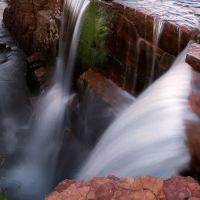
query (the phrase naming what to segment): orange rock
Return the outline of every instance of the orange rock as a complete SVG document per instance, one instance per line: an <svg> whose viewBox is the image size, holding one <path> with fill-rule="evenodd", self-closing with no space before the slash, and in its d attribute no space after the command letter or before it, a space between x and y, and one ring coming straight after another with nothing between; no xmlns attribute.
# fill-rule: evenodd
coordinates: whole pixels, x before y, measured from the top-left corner
<svg viewBox="0 0 200 200"><path fill-rule="evenodd" d="M194 43L191 45L190 46L187 53L186 62L194 68L195 70L200 71L200 44Z"/></svg>
<svg viewBox="0 0 200 200"><path fill-rule="evenodd" d="M130 199L139 200L167 200L171 199L182 200L184 199L197 200L200 198L200 186L196 183L194 179L190 177L184 178L180 176L173 176L168 179L161 179L151 176L145 176L134 178L129 178L113 179L114 176L109 176L109 178L94 177L89 180L85 181L80 180L67 180L63 181L55 188L53 192L45 197L45 200L55 200L59 199L72 200L119 200L132 200Z"/></svg>

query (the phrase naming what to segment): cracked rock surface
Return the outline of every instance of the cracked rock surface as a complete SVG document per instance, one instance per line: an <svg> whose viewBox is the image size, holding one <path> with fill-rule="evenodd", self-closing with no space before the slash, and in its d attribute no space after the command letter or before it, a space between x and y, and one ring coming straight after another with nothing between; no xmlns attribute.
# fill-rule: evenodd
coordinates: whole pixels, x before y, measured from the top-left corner
<svg viewBox="0 0 200 200"><path fill-rule="evenodd" d="M198 200L200 197L200 187L198 183L194 179L190 177L173 176L167 179L161 179L151 176L144 176L133 178L118 178L112 175L111 175L106 178L98 177L93 177L89 180L64 180L55 188L53 192L45 197L45 200L108 200L125 200L129 199L140 200L185 200L187 199L192 200Z"/></svg>

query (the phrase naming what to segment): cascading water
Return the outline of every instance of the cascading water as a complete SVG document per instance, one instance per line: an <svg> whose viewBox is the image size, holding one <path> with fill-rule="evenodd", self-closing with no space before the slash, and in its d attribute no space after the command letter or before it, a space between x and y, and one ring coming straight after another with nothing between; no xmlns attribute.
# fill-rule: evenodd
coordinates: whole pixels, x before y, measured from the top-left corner
<svg viewBox="0 0 200 200"><path fill-rule="evenodd" d="M178 55L180 53L181 47L181 40L182 32L181 28L178 28Z"/></svg>
<svg viewBox="0 0 200 200"><path fill-rule="evenodd" d="M71 78L73 70L73 67L84 17L84 15L89 4L89 0L65 0L63 10L61 34L60 38L59 55L57 63L57 71L54 85L52 87L48 92L40 97L39 104L34 117L30 132L31 136L24 151L24 155L22 161L13 168L7 171L7 176L3 183L4 187L12 188L8 194L9 195L16 199L43 199L45 195L49 193L53 188L53 184L55 169L57 158L63 139L63 122L66 115L66 107L67 103L70 98L70 94ZM20 189L16 187L20 185Z"/></svg>
<svg viewBox="0 0 200 200"><path fill-rule="evenodd" d="M157 20L159 19L154 18L153 36L153 50L152 63L151 72L149 84L151 84L153 80L155 64L156 57L156 53L157 47L159 43L159 42L162 32L164 24L165 23L161 20Z"/></svg>
<svg viewBox="0 0 200 200"><path fill-rule="evenodd" d="M168 177L174 174L178 174L182 170L186 169L189 165L190 157L185 143L186 139L184 122L189 119L199 121L198 117L194 115L188 103L188 97L190 85L191 73L191 67L184 62L186 51L184 51L179 57L171 69L162 78L158 80L152 85L142 94L138 98L134 104L127 110L110 126L92 152L84 166L77 176L80 179L87 179L93 176L108 176L109 174L113 174L119 177L133 177L141 175L152 175L160 177Z"/></svg>
<svg viewBox="0 0 200 200"><path fill-rule="evenodd" d="M107 130L89 158L85 166L78 175L79 178L89 178L94 175L106 176L111 173L117 176L132 176L150 174L161 177L167 177L180 171L188 166L190 157L184 143L185 139L184 130L185 132L184 120L197 120L191 111L187 101L190 77L191 70L189 66L179 59L174 65L173 69L161 79L156 82L138 98L138 99L123 115L119 117L115 123ZM43 199L44 195L52 191L56 161L63 137L63 122L66 115L66 105L70 98L70 86L75 56L78 45L78 40L84 13L89 3L89 0L65 0L64 5L59 51L59 57L57 61L57 71L54 85L47 93L41 96L36 114L31 125L31 132L28 144L25 148L23 158L11 169L6 171L7 175L1 184L5 187L12 187L11 193L8 192L12 199ZM154 26L154 46L157 46L162 29L162 21L155 21ZM87 126L83 126L87 132L77 130L85 140L88 133ZM9 151L13 151L11 147L15 149L16 143L13 139L9 146L7 146ZM8 120L4 120L4 128L6 129L11 122ZM84 104L84 111L80 110L86 115L87 111ZM154 48L154 58L155 59L156 48ZM13 130L11 126L8 132ZM193 23L197 23L194 18ZM95 113L98 118L99 113ZM83 125L86 121L84 117ZM10 139L5 137L5 141ZM152 78L154 70L152 69Z"/></svg>

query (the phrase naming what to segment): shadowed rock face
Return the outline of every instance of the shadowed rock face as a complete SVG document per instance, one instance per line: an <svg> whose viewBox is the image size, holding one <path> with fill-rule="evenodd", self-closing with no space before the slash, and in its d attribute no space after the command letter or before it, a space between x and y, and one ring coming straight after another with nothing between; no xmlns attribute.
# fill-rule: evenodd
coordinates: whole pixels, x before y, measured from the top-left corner
<svg viewBox="0 0 200 200"><path fill-rule="evenodd" d="M134 178L118 178L112 175L107 177L109 178L94 177L87 181L67 180L62 181L54 190L51 194L45 197L45 200L52 200L61 199L70 200L75 199L80 200L78 199L87 200L85 199L94 200L106 200L118 200L127 199L141 200L145 199L152 200L183 200L187 199L192 200L196 200L200 198L200 186L196 183L194 179L190 177L185 178L178 176L173 176L167 179L161 179L151 176L145 176Z"/></svg>

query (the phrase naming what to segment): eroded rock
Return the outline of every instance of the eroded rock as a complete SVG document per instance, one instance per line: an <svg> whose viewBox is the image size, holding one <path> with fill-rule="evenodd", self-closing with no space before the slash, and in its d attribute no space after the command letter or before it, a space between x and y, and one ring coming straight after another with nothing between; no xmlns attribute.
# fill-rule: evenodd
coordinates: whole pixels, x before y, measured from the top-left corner
<svg viewBox="0 0 200 200"><path fill-rule="evenodd" d="M53 12L50 10L54 7L54 10L62 10L62 5L63 1L59 1L53 0L49 1L45 0L15 0L10 2L9 6L5 9L4 14L4 23L7 29L8 29L18 42L20 46L24 51L30 55L35 51L39 50L44 53L50 57L49 53L51 53L54 43L54 39L58 34L59 29L58 25L55 20L56 20L55 16L61 15L61 12ZM56 4L60 6L55 6Z"/></svg>
<svg viewBox="0 0 200 200"><path fill-rule="evenodd" d="M113 109L116 113L120 113L121 112L127 107L132 104L135 99L135 98L120 88L114 83L109 79L107 79L101 71L96 68L90 68L88 71L81 75L79 79L79 83L86 81L89 86L90 84L91 89L104 101L108 103Z"/></svg>
<svg viewBox="0 0 200 200"><path fill-rule="evenodd" d="M173 176L167 179L161 179L151 176L145 176L134 178L119 178L112 176L107 177L109 178L94 177L89 180L64 180L55 188L53 192L45 197L45 200L67 199L72 200L74 199L79 200L79 199L102 200L108 199L109 200L125 199L144 200L170 200L174 199L179 200L183 200L187 199L196 200L200 197L200 187L193 178L189 177L184 178L180 176Z"/></svg>

